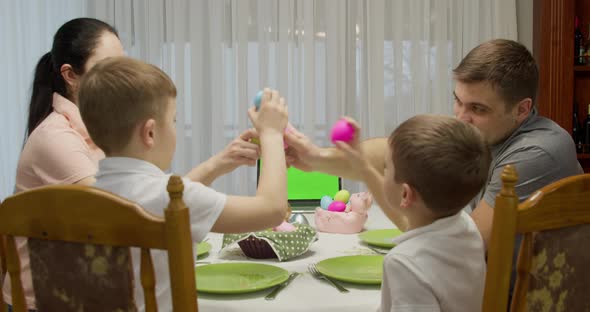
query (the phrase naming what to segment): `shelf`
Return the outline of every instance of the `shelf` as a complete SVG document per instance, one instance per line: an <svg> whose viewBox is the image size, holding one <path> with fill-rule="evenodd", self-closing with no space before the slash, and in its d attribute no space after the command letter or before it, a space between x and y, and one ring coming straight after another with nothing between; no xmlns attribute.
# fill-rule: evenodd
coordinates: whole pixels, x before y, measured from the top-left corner
<svg viewBox="0 0 590 312"><path fill-rule="evenodd" d="M590 159L590 153L578 153L577 155L577 159Z"/></svg>
<svg viewBox="0 0 590 312"><path fill-rule="evenodd" d="M574 71L579 72L586 72L590 71L590 65L577 65L575 66L574 67Z"/></svg>

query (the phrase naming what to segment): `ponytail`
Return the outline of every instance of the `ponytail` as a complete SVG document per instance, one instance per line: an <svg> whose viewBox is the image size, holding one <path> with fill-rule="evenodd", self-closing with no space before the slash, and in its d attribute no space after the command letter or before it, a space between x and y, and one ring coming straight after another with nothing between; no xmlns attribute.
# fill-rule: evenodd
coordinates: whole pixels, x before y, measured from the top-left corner
<svg viewBox="0 0 590 312"><path fill-rule="evenodd" d="M53 110L52 105L52 96L54 92L56 92L64 96L66 95L65 82L58 69L54 65L52 53L48 52L41 57L36 67L29 110L27 129L27 138L31 133Z"/></svg>
<svg viewBox="0 0 590 312"><path fill-rule="evenodd" d="M116 30L111 26L99 20L91 18L78 18L67 22L59 28L54 37L51 51L45 54L39 61L36 67L29 110L27 130L27 137L31 134L36 127L53 111L52 102L52 97L54 92L68 98L68 92L65 81L61 74L61 66L68 63L76 74L81 75L84 73L84 66L98 44L100 36L106 31L118 36Z"/></svg>

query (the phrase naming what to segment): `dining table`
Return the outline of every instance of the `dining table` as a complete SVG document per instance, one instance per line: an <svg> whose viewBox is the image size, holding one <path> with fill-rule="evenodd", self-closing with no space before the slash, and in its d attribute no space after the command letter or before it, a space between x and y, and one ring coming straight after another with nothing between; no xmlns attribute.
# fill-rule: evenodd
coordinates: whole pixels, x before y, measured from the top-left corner
<svg viewBox="0 0 590 312"><path fill-rule="evenodd" d="M259 312L272 311L323 311L327 312L368 311L376 311L380 304L380 285L369 285L343 282L339 282L350 291L345 293L339 291L327 281L313 277L308 270L308 265L317 263L323 260L336 257L358 255L376 255L380 253L370 247L359 238L359 233L351 234L344 234L326 233L317 231L318 238L305 253L295 258L280 262L276 259L255 259L246 257L237 244L227 247L220 253L223 240L223 234L215 233L208 233L206 240L211 246L211 251L197 259L196 266L218 263L247 262L268 264L285 269L290 273L299 272L298 276L279 293L274 300L265 300L265 297L273 288L248 293L236 294L215 294L204 292L198 292L198 301L199 311L255 311ZM364 230L391 229L396 227L385 215L375 203L369 210ZM304 214L311 226L315 227L313 211ZM199 284L199 274L196 278Z"/></svg>

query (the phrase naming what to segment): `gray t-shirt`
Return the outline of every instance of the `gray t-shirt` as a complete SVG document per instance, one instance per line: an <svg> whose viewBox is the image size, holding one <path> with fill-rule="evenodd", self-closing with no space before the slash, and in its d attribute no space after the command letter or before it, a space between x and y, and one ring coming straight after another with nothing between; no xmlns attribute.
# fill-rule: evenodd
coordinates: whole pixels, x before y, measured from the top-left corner
<svg viewBox="0 0 590 312"><path fill-rule="evenodd" d="M501 173L505 166L509 164L514 166L518 175L518 179L515 188L519 201L522 202L539 189L551 183L566 177L584 173L577 159L575 145L570 134L550 119L539 116L535 108L530 115L516 131L506 140L502 143L492 147L492 161L488 177L488 182L477 196L470 203L471 210L475 209L482 198L489 206L494 207L496 196L502 188ZM513 267L510 286L511 294L515 283L516 262L522 236L517 234L513 256Z"/></svg>
<svg viewBox="0 0 590 312"><path fill-rule="evenodd" d="M551 183L566 177L584 173L577 159L575 145L569 133L551 120L538 115L534 108L530 115L516 131L506 141L492 147L492 161L488 177L488 183L470 204L473 211L482 198L489 206L494 207L496 196L502 188L501 173L505 166L509 164L514 166L518 175L518 180L515 187L517 196L521 202L530 196L535 191Z"/></svg>

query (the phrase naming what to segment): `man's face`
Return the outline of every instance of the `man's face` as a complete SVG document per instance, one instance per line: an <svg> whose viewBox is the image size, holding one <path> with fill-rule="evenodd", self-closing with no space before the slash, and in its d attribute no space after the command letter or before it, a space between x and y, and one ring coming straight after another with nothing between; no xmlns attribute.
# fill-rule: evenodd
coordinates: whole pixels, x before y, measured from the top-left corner
<svg viewBox="0 0 590 312"><path fill-rule="evenodd" d="M492 86L485 82L471 83L467 83L456 81L454 96L454 111L456 118L473 125L479 129L489 145L496 145L506 139L517 127L519 123L517 119L518 105L507 111L505 102L495 90Z"/></svg>

